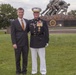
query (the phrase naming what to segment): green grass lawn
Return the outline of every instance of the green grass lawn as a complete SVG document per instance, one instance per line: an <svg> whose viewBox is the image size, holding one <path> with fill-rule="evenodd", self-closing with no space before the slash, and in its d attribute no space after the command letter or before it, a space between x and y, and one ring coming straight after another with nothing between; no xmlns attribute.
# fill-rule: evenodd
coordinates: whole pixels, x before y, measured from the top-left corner
<svg viewBox="0 0 76 75"><path fill-rule="evenodd" d="M76 34L51 34L50 36L50 40L49 45L46 49L46 55L47 71L47 75L76 75ZM0 34L0 75L15 75L15 62L14 51L12 47L10 35L8 34ZM29 51L28 66L28 70L27 75L31 75L31 58L30 51ZM38 72L38 74L36 75L40 75L39 71ZM39 70L39 66L38 65L38 71ZM39 64L39 60L38 63Z"/></svg>

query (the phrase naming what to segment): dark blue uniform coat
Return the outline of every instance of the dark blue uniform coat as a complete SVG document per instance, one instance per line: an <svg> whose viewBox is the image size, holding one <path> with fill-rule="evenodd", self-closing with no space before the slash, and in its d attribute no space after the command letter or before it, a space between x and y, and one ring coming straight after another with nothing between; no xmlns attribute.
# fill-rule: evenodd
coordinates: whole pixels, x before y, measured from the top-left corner
<svg viewBox="0 0 76 75"><path fill-rule="evenodd" d="M46 46L46 45L49 41L49 35L47 22L39 18L37 19L33 19L29 21L29 25L30 35L31 33L30 38L30 47L35 48L42 48ZM42 22L42 26L39 27L37 24L37 22L40 22L38 21Z"/></svg>

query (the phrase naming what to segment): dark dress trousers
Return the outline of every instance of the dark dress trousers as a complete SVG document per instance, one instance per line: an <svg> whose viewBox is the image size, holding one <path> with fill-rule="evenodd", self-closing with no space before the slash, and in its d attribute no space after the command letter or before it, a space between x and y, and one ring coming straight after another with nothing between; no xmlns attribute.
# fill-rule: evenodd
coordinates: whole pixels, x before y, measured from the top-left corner
<svg viewBox="0 0 76 75"><path fill-rule="evenodd" d="M33 19L29 21L29 29L31 34L30 39L30 47L33 48L42 48L46 46L46 45L49 41L49 35L47 22L39 18L37 19ZM39 27L37 24L38 21L39 23L39 21L43 24Z"/></svg>
<svg viewBox="0 0 76 75"><path fill-rule="evenodd" d="M15 49L15 53L16 63L16 73L21 73L21 68L20 63L21 53L22 55L22 61L23 59L22 64L22 73L26 73L27 69L27 65L28 55L28 33L27 35L28 31L28 20L24 19L26 24L26 26L25 30L23 30L20 24L18 19L14 20L11 24L11 36L12 42L13 44L17 44L17 49Z"/></svg>

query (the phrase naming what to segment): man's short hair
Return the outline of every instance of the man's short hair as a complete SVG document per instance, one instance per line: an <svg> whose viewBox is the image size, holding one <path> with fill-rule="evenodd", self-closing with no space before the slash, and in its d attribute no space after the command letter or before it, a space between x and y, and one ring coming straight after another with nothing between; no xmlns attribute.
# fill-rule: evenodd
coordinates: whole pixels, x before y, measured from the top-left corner
<svg viewBox="0 0 76 75"><path fill-rule="evenodd" d="M20 7L20 8L17 9L17 12L19 10L23 10L24 12L24 9Z"/></svg>

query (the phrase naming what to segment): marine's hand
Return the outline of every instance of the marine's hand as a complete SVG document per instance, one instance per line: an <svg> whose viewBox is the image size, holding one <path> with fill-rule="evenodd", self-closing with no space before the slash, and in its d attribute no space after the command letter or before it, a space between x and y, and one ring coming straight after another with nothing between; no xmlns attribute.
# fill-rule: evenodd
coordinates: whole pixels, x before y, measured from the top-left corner
<svg viewBox="0 0 76 75"><path fill-rule="evenodd" d="M46 43L46 47L50 44Z"/></svg>

